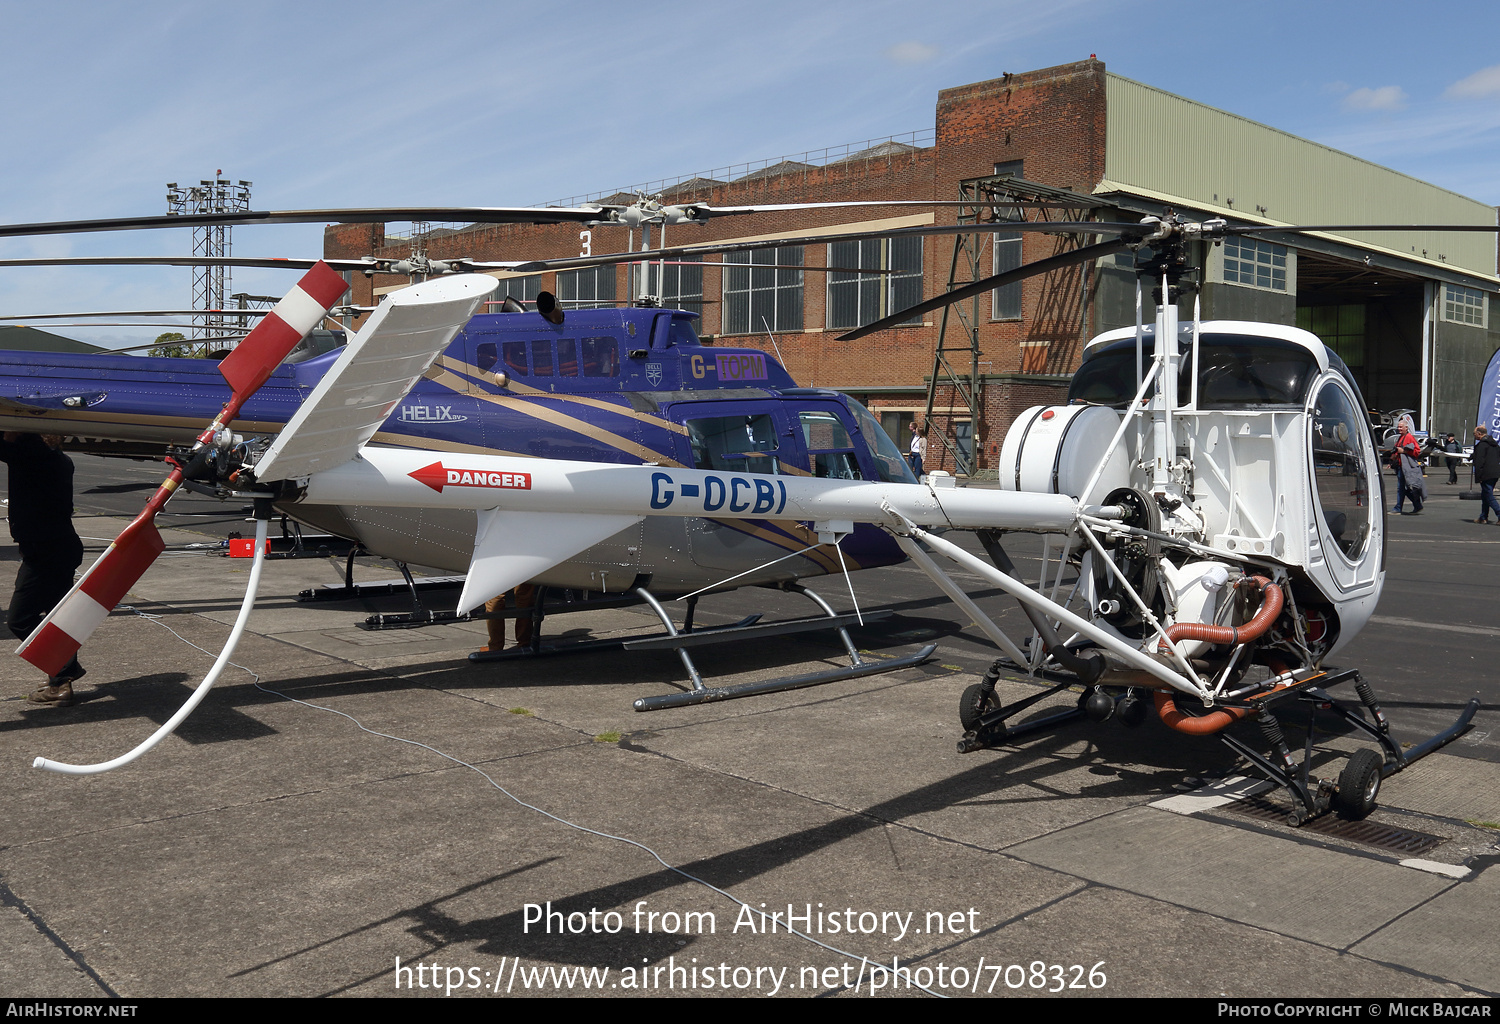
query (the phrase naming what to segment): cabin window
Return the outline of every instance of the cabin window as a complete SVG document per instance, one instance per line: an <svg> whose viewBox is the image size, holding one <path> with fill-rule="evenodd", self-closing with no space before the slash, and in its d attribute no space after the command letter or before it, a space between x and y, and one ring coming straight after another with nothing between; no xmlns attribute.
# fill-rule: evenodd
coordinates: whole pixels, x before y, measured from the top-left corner
<svg viewBox="0 0 1500 1024"><path fill-rule="evenodd" d="M557 339L557 375L567 377L575 377L579 375L578 349L577 339L567 338Z"/></svg>
<svg viewBox="0 0 1500 1024"><path fill-rule="evenodd" d="M1330 381L1319 391L1310 424L1314 487L1327 531L1341 551L1351 560L1357 560L1364 551L1371 532L1372 505L1369 485L1370 467L1367 462L1365 417L1359 414L1346 394L1336 383Z"/></svg>
<svg viewBox="0 0 1500 1024"><path fill-rule="evenodd" d="M667 346L684 345L694 346L702 344L694 328L693 321L679 317L673 317L670 326Z"/></svg>
<svg viewBox="0 0 1500 1024"><path fill-rule="evenodd" d="M917 482L895 438L908 436L904 426L910 422L915 414L896 412L882 412L882 420L889 419L892 430L886 429L885 424L876 420L874 414L859 402L846 398L849 407L854 414L860 430L871 443L875 469L880 480L895 483L913 483Z"/></svg>
<svg viewBox="0 0 1500 1024"><path fill-rule="evenodd" d="M696 469L769 474L779 474L778 450L779 444L772 416L764 414L691 419L686 422Z"/></svg>
<svg viewBox="0 0 1500 1024"><path fill-rule="evenodd" d="M501 349L506 372L512 375L527 375L526 345L525 341L512 341L504 343ZM480 351L489 346L493 354L493 345L480 345ZM482 370L484 368L482 360L479 364Z"/></svg>
<svg viewBox="0 0 1500 1024"><path fill-rule="evenodd" d="M1293 342L1263 337L1207 334L1200 341L1198 408L1216 409L1279 405L1303 405L1309 384L1319 369L1312 352ZM1136 346L1133 337L1105 345L1085 357L1069 388L1069 401L1124 408L1136 391ZM1191 393L1192 351L1185 338L1177 388L1180 401L1187 402ZM1146 368L1154 354L1154 338L1148 335L1143 343Z"/></svg>
<svg viewBox="0 0 1500 1024"><path fill-rule="evenodd" d="M534 376L552 376L554 371L552 343L550 339L540 339L531 341L531 357Z"/></svg>
<svg viewBox="0 0 1500 1024"><path fill-rule="evenodd" d="M475 345L474 356L474 365L482 372L489 372L494 369L499 359L497 345L491 341Z"/></svg>
<svg viewBox="0 0 1500 1024"><path fill-rule="evenodd" d="M899 237L830 243L828 247L828 267L841 269L828 271L827 326L832 329L861 327L890 314L920 303L922 299L922 239L918 236ZM918 316L906 319L903 324L921 323ZM874 273L859 273L866 268Z"/></svg>
<svg viewBox="0 0 1500 1024"><path fill-rule="evenodd" d="M835 479L861 479L857 458L848 432L839 417L832 410L803 410L798 413L806 447L809 452L809 468L814 476Z"/></svg>
<svg viewBox="0 0 1500 1024"><path fill-rule="evenodd" d="M580 342L583 359L583 375L589 377L618 377L619 363L619 348L617 340L612 337L585 337Z"/></svg>
<svg viewBox="0 0 1500 1024"><path fill-rule="evenodd" d="M803 327L803 247L779 247L725 255L723 277L723 331L730 334L757 333L764 331L801 331Z"/></svg>

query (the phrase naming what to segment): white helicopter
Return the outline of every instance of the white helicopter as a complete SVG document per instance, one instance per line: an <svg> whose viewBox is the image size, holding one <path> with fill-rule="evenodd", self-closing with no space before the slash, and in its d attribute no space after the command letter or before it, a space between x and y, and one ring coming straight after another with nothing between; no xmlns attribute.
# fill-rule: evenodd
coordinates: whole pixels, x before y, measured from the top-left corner
<svg viewBox="0 0 1500 1024"><path fill-rule="evenodd" d="M99 766L71 766L38 758L39 767L89 773L132 760L177 725L216 680L253 602L271 507L363 507L467 510L478 521L460 612L538 575L648 517L781 518L799 520L833 549L862 522L882 528L1015 664L1035 674L1063 672L1064 682L1010 706L996 705L999 663L961 698L965 751L1084 717L1139 723L1153 706L1165 724L1184 733L1218 736L1295 797L1294 825L1334 807L1355 818L1373 809L1381 781L1465 731L1479 706L1474 699L1449 729L1406 751L1392 739L1375 696L1355 671L1322 668L1372 615L1383 581L1381 474L1357 387L1337 357L1314 336L1294 328L1241 322L1179 322L1176 301L1188 243L1229 234L1225 221L1191 222L1170 214L1127 226L1089 225L1120 237L1023 268L1028 273L1149 245L1140 276L1161 286L1154 324L1138 324L1089 343L1067 405L1030 409L1015 422L1001 449L1001 490L958 489L949 478L887 482L466 454L432 464L432 451L369 443L388 415L496 286L492 279L466 275L432 280L395 293L377 310L269 447L238 444L228 425L282 357L343 293L338 276L317 268L221 367L235 395L142 513L21 648L21 655L50 673L63 666L161 548L150 521L180 482L206 473L235 498L257 502L257 555L240 620L219 663L179 714L137 750ZM1296 704L1329 708L1380 746L1356 752L1336 781L1318 779L1289 752L1275 715ZM932 556L940 556L1017 597L1034 626L1034 636L1018 644L975 605ZM1018 581L999 541L1006 530L1052 537L1046 572L1035 590ZM1012 728L1006 721L1050 694L1082 685L1077 709ZM1006 282L993 277L893 315L890 323ZM639 710L733 697L733 687L636 702ZM954 529L977 531L994 564L988 564L937 534ZM1225 729L1253 716L1273 752L1265 756ZM1350 681L1369 720L1327 690ZM1071 564L1078 579L1065 594L1062 577ZM883 320L845 337L882 329Z"/></svg>

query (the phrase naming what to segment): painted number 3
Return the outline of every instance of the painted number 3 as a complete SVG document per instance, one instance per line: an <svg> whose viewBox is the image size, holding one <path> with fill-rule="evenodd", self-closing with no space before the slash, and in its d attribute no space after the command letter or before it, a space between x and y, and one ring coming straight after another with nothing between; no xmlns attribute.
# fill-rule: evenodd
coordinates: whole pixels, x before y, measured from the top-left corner
<svg viewBox="0 0 1500 1024"><path fill-rule="evenodd" d="M584 230L579 233L581 241L581 248L580 257L586 257L591 256L591 230Z"/></svg>

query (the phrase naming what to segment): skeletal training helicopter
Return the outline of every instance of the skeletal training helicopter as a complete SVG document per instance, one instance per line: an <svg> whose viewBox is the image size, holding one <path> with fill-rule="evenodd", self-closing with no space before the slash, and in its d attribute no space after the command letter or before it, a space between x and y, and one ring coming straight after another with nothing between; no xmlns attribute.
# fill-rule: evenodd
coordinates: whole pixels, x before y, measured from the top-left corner
<svg viewBox="0 0 1500 1024"><path fill-rule="evenodd" d="M1084 717L1139 723L1153 707L1171 729L1221 738L1297 799L1296 822L1336 805L1356 817L1372 808L1381 780L1464 731L1478 707L1474 700L1451 728L1406 752L1392 740L1374 694L1355 671L1322 667L1370 618L1383 582L1381 477L1357 388L1339 359L1314 336L1294 328L1232 321L1178 323L1177 294L1190 272L1188 246L1236 234L1403 226L1231 227L1223 220L1193 222L1169 213L1133 224L1004 222L1003 227L1116 236L950 292L843 336L853 338L1016 279L1128 249L1137 251L1139 278L1160 288L1155 319L1090 341L1065 406L1030 409L1014 423L1001 449L1001 492L954 488L943 476L912 481L895 452L853 442L881 429L835 395L800 393L763 352L710 351L765 369L763 392L808 403L814 422L744 395L729 427L699 426L674 397L627 420L662 424L685 457L667 461L644 438L609 453L501 449L393 427L397 409L438 387L502 408L534 393L537 363L507 357L505 332L470 317L496 285L469 274L436 279L393 294L304 394L291 393L247 429L287 422L274 441L244 440L226 430L233 418L272 405L257 394L290 348L343 293L342 278L315 268L262 328L220 365L233 393L222 414L181 453L163 490L21 649L42 668L65 662L161 548L150 520L180 482L257 500L257 574L271 506L358 537L367 514L474 516L461 612L524 581L581 570L580 555L648 535L662 522L727 522L739 537L777 521L809 524L794 539L838 557L867 551L861 566L909 557L1021 668L1066 674L1054 688L1004 708L995 703L999 664L961 700L966 750ZM1382 747L1355 753L1336 782L1317 779L1290 754L1275 715L1295 705L1329 707ZM1036 632L1025 645L1014 643L932 559L937 553L1019 598ZM644 372L657 351L704 360L684 330L692 316L653 311L649 345L596 344L594 357ZM1000 540L1006 530L1053 536L1041 586L1018 582ZM1045 696L1082 684L1078 709L1013 728L1006 721ZM1224 729L1253 716L1273 750L1268 758ZM934 532L976 530L994 564L988 565ZM591 258L601 264L724 250L692 246ZM61 389L50 396L69 410L94 410L107 399ZM1353 681L1370 722L1327 691ZM579 407L611 411L604 387L570 396ZM761 561L743 575L758 583L796 572ZM26 413L61 423L77 413L43 406L39 393ZM800 439L806 467L782 461L782 438ZM698 687L667 705L740 695ZM563 360L560 330L545 351L551 369ZM525 268L579 266L582 259L525 264ZM1069 565L1078 579L1061 593Z"/></svg>

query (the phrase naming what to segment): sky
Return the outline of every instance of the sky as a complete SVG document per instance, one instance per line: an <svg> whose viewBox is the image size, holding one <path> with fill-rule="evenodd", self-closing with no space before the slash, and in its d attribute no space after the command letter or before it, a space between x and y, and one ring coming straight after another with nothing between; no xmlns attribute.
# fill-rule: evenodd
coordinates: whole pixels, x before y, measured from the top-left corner
<svg viewBox="0 0 1500 1024"><path fill-rule="evenodd" d="M1500 203L1500 9L1494 0L1437 0L1420 8L1387 0L1258 0L1253 4L1195 0L1054 0L799 2L517 3L312 0L221 4L136 0L129 4L0 0L7 82L0 98L0 224L165 213L165 184L223 175L252 181L254 209L283 209L410 205L526 206L744 162L931 129L939 89L1098 56L1108 70L1354 154L1492 205ZM0 269L0 314L185 307L191 302L189 269ZM0 258L76 255L184 255L192 249L188 230L0 239ZM235 255L320 256L320 225L236 228ZM150 341L162 327L55 329L106 347ZM280 295L296 280L285 271L236 270L231 290Z"/></svg>

